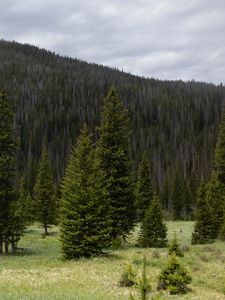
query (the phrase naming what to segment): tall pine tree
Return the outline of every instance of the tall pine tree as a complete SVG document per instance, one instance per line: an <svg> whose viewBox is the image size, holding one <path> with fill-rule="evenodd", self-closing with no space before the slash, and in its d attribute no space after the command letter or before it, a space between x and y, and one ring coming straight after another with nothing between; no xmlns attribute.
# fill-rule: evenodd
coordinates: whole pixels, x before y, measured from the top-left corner
<svg viewBox="0 0 225 300"><path fill-rule="evenodd" d="M48 229L49 225L54 224L55 214L55 206L54 199L55 201L54 192L54 188L53 177L49 161L48 153L45 147L42 152L41 158L39 164L36 181L33 194L34 200L35 212L36 220L42 224L44 229L44 234L48 236Z"/></svg>
<svg viewBox="0 0 225 300"><path fill-rule="evenodd" d="M110 218L112 222L112 230L111 235L113 239L119 236L125 236L131 229L133 227L135 215L133 190L130 175L130 161L128 155L129 118L127 111L118 97L117 92L111 88L108 94L104 101L102 116L102 122L99 131L98 152L98 156L101 162L101 166L106 175L107 183L107 188L109 195L109 204Z"/></svg>
<svg viewBox="0 0 225 300"><path fill-rule="evenodd" d="M22 233L23 228L21 228L19 222L18 224L16 216L19 216L19 211L17 211L17 195L14 187L15 177L15 144L13 136L14 135L13 122L13 114L12 109L7 98L4 89L0 93L0 254L5 250L6 255L9 250L9 244L13 245L12 246L12 250L14 251L15 245L15 238L17 242L18 241Z"/></svg>
<svg viewBox="0 0 225 300"><path fill-rule="evenodd" d="M102 249L109 245L111 226L108 216L108 194L105 185L105 176L99 165L98 159L96 159L94 150L90 138L87 127L83 128L70 156L65 176L62 182L61 191L60 225L61 237L61 242L63 254L66 259L75 259L83 256L88 257L92 255L101 253Z"/></svg>
<svg viewBox="0 0 225 300"><path fill-rule="evenodd" d="M143 220L145 213L146 210L150 205L153 195L153 189L151 180L151 176L149 163L146 151L143 155L139 168L138 173L138 177L136 189L136 202L137 216L138 220Z"/></svg>
<svg viewBox="0 0 225 300"><path fill-rule="evenodd" d="M207 186L207 193L206 195L207 201L210 206L212 212L213 220L213 234L214 238L217 238L219 234L223 224L224 219L225 199L225 185L220 181L218 177L218 173L213 172L211 176L211 178Z"/></svg>
<svg viewBox="0 0 225 300"><path fill-rule="evenodd" d="M205 184L201 184L198 190L197 197L197 210L195 214L195 222L194 231L192 235L192 244L206 244L212 242L215 237L214 234L214 220L212 210L208 202L207 195L207 187Z"/></svg>

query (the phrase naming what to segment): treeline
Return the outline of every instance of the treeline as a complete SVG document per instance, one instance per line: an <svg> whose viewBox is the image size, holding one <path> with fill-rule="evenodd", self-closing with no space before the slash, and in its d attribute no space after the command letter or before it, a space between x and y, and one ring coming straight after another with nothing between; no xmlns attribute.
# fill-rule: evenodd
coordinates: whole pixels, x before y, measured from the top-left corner
<svg viewBox="0 0 225 300"><path fill-rule="evenodd" d="M225 90L223 86L195 82L169 81L142 78L116 70L94 64L89 64L78 60L60 56L45 50L41 50L36 47L10 42L0 41L0 84L5 87L15 111L15 118L14 122L18 145L16 153L17 168L19 171L17 175L17 184L21 177L25 176L25 187L29 193L33 193L37 172L37 167L43 147L47 146L55 184L58 185L64 173L69 153L83 123L87 123L97 140L98 133L93 131L100 123L102 101L111 86L115 86L118 91L123 102L128 109L131 121L131 134L129 138L129 156L134 162L132 169L136 171L144 149L149 149L148 157L152 162L152 175L154 187L161 193L164 209L172 215L174 199L179 197L181 205L177 212L176 218L186 218L195 205L196 192L200 181L208 178L211 171L213 154L215 146L218 125L224 101Z"/></svg>

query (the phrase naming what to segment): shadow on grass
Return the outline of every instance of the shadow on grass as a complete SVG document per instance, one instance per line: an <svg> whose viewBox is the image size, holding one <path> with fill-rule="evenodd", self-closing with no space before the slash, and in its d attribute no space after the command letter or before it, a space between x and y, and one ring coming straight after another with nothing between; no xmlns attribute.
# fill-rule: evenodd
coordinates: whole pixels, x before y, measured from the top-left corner
<svg viewBox="0 0 225 300"><path fill-rule="evenodd" d="M99 256L97 257L104 258L111 260L123 260L123 256L115 253L108 252L104 252Z"/></svg>
<svg viewBox="0 0 225 300"><path fill-rule="evenodd" d="M9 253L10 256L29 256L36 255L36 252L34 250L27 248L17 248L14 253Z"/></svg>

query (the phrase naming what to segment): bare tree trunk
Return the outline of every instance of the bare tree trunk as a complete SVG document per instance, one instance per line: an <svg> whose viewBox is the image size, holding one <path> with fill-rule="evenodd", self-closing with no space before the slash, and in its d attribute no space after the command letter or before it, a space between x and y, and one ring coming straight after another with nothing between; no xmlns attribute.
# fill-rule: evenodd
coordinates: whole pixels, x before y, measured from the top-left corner
<svg viewBox="0 0 225 300"><path fill-rule="evenodd" d="M45 235L46 237L49 233L48 232L48 228L47 224L44 224L44 229Z"/></svg>
<svg viewBox="0 0 225 300"><path fill-rule="evenodd" d="M9 250L8 252L9 248L9 245L7 237L5 237L5 254L8 255L8 254Z"/></svg>
<svg viewBox="0 0 225 300"><path fill-rule="evenodd" d="M1 235L0 238L0 256L3 252L3 240Z"/></svg>

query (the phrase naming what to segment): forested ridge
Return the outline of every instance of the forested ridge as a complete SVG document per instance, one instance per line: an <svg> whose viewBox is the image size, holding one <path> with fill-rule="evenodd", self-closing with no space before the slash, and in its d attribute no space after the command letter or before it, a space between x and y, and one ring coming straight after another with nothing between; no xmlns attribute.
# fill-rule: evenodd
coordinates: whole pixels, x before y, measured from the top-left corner
<svg viewBox="0 0 225 300"><path fill-rule="evenodd" d="M129 151L131 157L134 161L134 170L144 150L149 149L149 156L152 162L152 169L154 185L160 188L165 207L169 209L170 204L168 199L171 195L176 178L183 178L193 196L200 180L209 177L211 169L219 122L225 96L225 88L221 85L217 86L200 82L164 81L142 78L113 69L95 64L91 64L75 59L60 56L48 51L32 46L1 40L0 45L0 85L5 88L15 112L15 125L17 137L17 165L20 173L18 179L24 172L26 179L27 188L32 192L36 175L36 167L41 155L42 149L46 146L49 152L55 180L58 184L64 172L68 156L72 145L84 122L97 134L95 127L99 125L102 102L110 87L114 86L129 111L131 122L131 131Z"/></svg>

